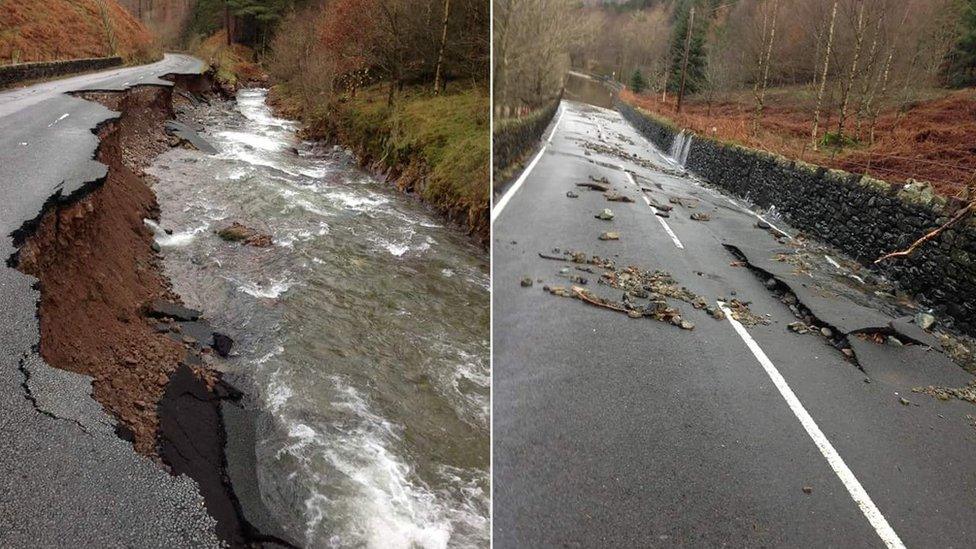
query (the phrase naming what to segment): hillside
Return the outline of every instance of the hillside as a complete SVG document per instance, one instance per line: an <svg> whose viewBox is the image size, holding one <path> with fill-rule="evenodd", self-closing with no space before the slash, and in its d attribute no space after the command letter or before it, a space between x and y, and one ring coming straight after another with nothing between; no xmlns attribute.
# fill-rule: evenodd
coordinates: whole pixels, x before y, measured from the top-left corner
<svg viewBox="0 0 976 549"><path fill-rule="evenodd" d="M147 60L158 55L150 32L115 0L3 0L0 4L0 64L121 55L126 61Z"/></svg>
<svg viewBox="0 0 976 549"><path fill-rule="evenodd" d="M930 90L923 99L906 106L905 110L889 108L879 113L875 127L875 140L870 141L870 122L866 121L858 128L852 129L852 142L841 148L822 146L817 152L810 146L811 116L814 104L809 92L795 86L769 90L763 122L758 133L752 131L755 106L749 93L727 94L722 99L709 102L703 97L691 97L684 103L681 113L676 113L672 96L665 104L658 93L636 95L627 89L620 95L623 100L672 121L678 126L698 133L830 167L866 174L892 182L903 182L909 178L929 182L942 194L955 195L963 190L976 169L976 121L976 89L965 89L956 91ZM836 117L824 119L824 125L832 129L836 123Z"/></svg>

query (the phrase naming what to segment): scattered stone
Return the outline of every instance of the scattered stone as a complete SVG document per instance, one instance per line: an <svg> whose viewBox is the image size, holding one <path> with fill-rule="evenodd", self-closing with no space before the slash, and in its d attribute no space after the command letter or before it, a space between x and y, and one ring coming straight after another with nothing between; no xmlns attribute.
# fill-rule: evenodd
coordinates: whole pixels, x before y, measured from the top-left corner
<svg viewBox="0 0 976 549"><path fill-rule="evenodd" d="M661 210L657 210L656 212L655 210L655 216L656 215L663 218L669 218L670 216L668 212L666 211Z"/></svg>
<svg viewBox="0 0 976 549"><path fill-rule="evenodd" d="M595 217L602 220L608 221L614 219L614 213L608 208L604 209L598 214Z"/></svg>
<svg viewBox="0 0 976 549"><path fill-rule="evenodd" d="M642 312L638 310L634 309L628 311L628 316L631 318L641 318L644 316Z"/></svg>
<svg viewBox="0 0 976 549"><path fill-rule="evenodd" d="M182 342L188 344L192 345L197 343L197 339L189 335L184 335L182 338Z"/></svg>
<svg viewBox="0 0 976 549"><path fill-rule="evenodd" d="M772 228L772 227L769 223L764 220L759 220L756 225L758 228L768 230Z"/></svg>
<svg viewBox="0 0 976 549"><path fill-rule="evenodd" d="M613 231L609 231L601 234L598 238L605 241L612 240L619 240L619 233Z"/></svg>
<svg viewBox="0 0 976 549"><path fill-rule="evenodd" d="M852 349L850 348L842 348L841 350L842 354L849 359L853 359L854 357L854 353Z"/></svg>
<svg viewBox="0 0 976 549"><path fill-rule="evenodd" d="M695 212L690 215L690 219L698 221L709 221L710 219L709 214L702 212Z"/></svg>
<svg viewBox="0 0 976 549"><path fill-rule="evenodd" d="M157 333L166 333L170 331L170 325L165 323L158 323L154 325L154 331Z"/></svg>
<svg viewBox="0 0 976 549"><path fill-rule="evenodd" d="M906 406L908 406L912 403L911 402L903 397L900 397L899 401L902 405Z"/></svg>
<svg viewBox="0 0 976 549"><path fill-rule="evenodd" d="M682 320L680 323L680 327L685 330L692 330L695 328L695 324L690 321L686 320Z"/></svg>
<svg viewBox="0 0 976 549"><path fill-rule="evenodd" d="M619 202L632 203L635 201L628 196L618 193L614 191L608 191L604 193L606 200L613 202Z"/></svg>
<svg viewBox="0 0 976 549"><path fill-rule="evenodd" d="M573 191L568 191L566 194L567 197L572 198L577 198L579 197L578 193L577 193Z"/></svg>
<svg viewBox="0 0 976 549"><path fill-rule="evenodd" d="M224 334L213 332L213 349L220 357L227 357L232 349L234 342L232 338Z"/></svg>
<svg viewBox="0 0 976 549"><path fill-rule="evenodd" d="M605 192L610 190L610 186L608 182L606 184L594 181L594 182L577 183L576 186L587 188L596 191Z"/></svg>
<svg viewBox="0 0 976 549"><path fill-rule="evenodd" d="M153 252L157 253L161 253L161 248L159 244L154 240L151 244L151 248Z"/></svg>
<svg viewBox="0 0 976 549"><path fill-rule="evenodd" d="M531 287L533 284L531 277L523 277L520 283L522 287Z"/></svg>
<svg viewBox="0 0 976 549"><path fill-rule="evenodd" d="M777 284L777 280L775 278L771 278L767 280L766 279L765 286L767 289L772 290L776 288Z"/></svg>
<svg viewBox="0 0 976 549"><path fill-rule="evenodd" d="M801 334L807 334L810 330L808 326L802 322L796 321L788 325L788 329L796 333Z"/></svg>
<svg viewBox="0 0 976 549"><path fill-rule="evenodd" d="M821 333L824 337L828 338L832 337L833 333L828 327L822 327L820 331Z"/></svg>
<svg viewBox="0 0 976 549"><path fill-rule="evenodd" d="M897 347L903 346L903 343L897 338L893 336L889 335L886 339L887 343L894 346L899 346Z"/></svg>
<svg viewBox="0 0 976 549"><path fill-rule="evenodd" d="M270 247L272 244L272 236L260 233L256 230L234 221L230 226L225 227L217 231L218 236L226 241L237 242L257 247Z"/></svg>
<svg viewBox="0 0 976 549"><path fill-rule="evenodd" d="M203 314L199 311L185 307L181 305L161 300L156 300L151 303L147 314L151 317L156 318L162 318L166 317L182 321L193 321L198 319Z"/></svg>
<svg viewBox="0 0 976 549"><path fill-rule="evenodd" d="M915 317L915 324L923 330L929 330L935 323L936 319L933 315L922 312L918 312Z"/></svg>
<svg viewBox="0 0 976 549"><path fill-rule="evenodd" d="M812 494L813 490L812 486L807 485L802 488L803 493L808 494L806 495Z"/></svg>

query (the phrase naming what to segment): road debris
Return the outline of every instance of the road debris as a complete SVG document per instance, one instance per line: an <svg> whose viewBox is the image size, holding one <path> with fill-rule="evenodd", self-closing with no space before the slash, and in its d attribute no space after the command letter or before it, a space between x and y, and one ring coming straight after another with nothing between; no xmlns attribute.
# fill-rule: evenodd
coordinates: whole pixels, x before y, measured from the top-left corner
<svg viewBox="0 0 976 549"><path fill-rule="evenodd" d="M603 220L608 221L612 220L614 218L614 214L611 209L605 208L598 214L593 217Z"/></svg>
<svg viewBox="0 0 976 549"><path fill-rule="evenodd" d="M710 215L706 213L702 212L695 212L690 215L690 218L693 220L705 222L706 221L710 221Z"/></svg>
<svg viewBox="0 0 976 549"><path fill-rule="evenodd" d="M604 197L609 201L614 202L619 202L632 203L635 201L628 196L619 193L615 191L608 191L604 193Z"/></svg>
<svg viewBox="0 0 976 549"><path fill-rule="evenodd" d="M935 397L943 401L947 401L953 398L976 404L976 380L972 380L968 385L958 388L953 388L932 386L916 387L911 390L914 393L924 394Z"/></svg>
<svg viewBox="0 0 976 549"><path fill-rule="evenodd" d="M772 322L767 318L754 314L749 308L749 302L743 302L735 298L729 299L722 299L726 306L731 310L732 318L747 326L762 325L768 325Z"/></svg>
<svg viewBox="0 0 976 549"><path fill-rule="evenodd" d="M533 281L531 277L523 277L520 283L522 287L530 287L533 285Z"/></svg>
<svg viewBox="0 0 976 549"><path fill-rule="evenodd" d="M601 234L598 238L603 241L614 240L619 240L619 233L612 231L608 231Z"/></svg>
<svg viewBox="0 0 976 549"><path fill-rule="evenodd" d="M567 191L566 196L569 198L578 198L579 196L579 194L571 190L569 191Z"/></svg>

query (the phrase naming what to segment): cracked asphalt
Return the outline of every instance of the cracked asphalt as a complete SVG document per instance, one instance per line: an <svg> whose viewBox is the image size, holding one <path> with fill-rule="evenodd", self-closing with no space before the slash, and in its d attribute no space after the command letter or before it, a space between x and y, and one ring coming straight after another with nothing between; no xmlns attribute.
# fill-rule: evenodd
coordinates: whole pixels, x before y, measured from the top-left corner
<svg viewBox="0 0 976 549"><path fill-rule="evenodd" d="M976 414L973 404L912 393L911 388L921 384L958 386L973 378L938 351L924 346L880 345L849 336L861 368L818 335L793 333L786 328L797 317L765 284L769 275L791 288L822 322L846 333L900 327L891 311L865 296L845 296L791 265L772 260L785 246L744 205L700 184L647 142L617 112L564 100L561 119L536 166L493 215L493 525L495 547L710 546L967 547L976 536L976 430L968 416ZM618 264L665 270L693 292L713 302L730 297L749 302L752 313L768 317L770 324L747 326L743 337L728 320L716 320L682 302L672 302L696 327L692 332L646 318L636 318L544 292L543 284L572 285L556 273L567 264L538 257L556 248L613 258ZM789 402L750 344L765 356L882 516L880 522L863 499L855 500L850 482L800 418L796 403ZM635 199L633 203L608 202L601 193L574 186L591 178L607 178L614 189ZM732 246L769 274L760 276L739 263L726 246ZM838 253L836 264L835 281L849 281L856 275ZM673 206L666 219L656 216L643 196L653 203ZM614 299L620 298L589 276L588 289ZM616 215L610 223L593 218L605 207ZM603 231L618 231L620 241L598 241ZM691 220L694 212L709 213L710 221ZM796 235L792 228L770 219L787 234ZM529 288L519 284L527 276L536 282ZM889 524L893 537L877 524Z"/></svg>
<svg viewBox="0 0 976 549"><path fill-rule="evenodd" d="M91 397L91 378L48 367L35 351L40 335L35 311L39 295L33 287L34 279L6 266L6 260L15 251L11 234L39 214L45 202L54 194L65 196L106 175L106 167L93 159L98 142L91 130L116 114L100 105L64 94L72 90L123 90L141 84L172 86L160 77L167 74L199 74L205 68L201 61L184 55L166 55L162 61L150 65L109 70L0 92L0 244L0 350L0 547L191 547L218 546L213 520L207 513L195 483L185 476L173 477L146 458L136 454L129 443L114 435L114 421Z"/></svg>

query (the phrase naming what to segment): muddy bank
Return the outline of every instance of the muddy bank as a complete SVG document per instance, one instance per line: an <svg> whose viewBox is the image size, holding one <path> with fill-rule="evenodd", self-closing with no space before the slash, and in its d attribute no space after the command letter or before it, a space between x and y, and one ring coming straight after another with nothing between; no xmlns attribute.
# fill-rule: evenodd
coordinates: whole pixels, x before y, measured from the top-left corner
<svg viewBox="0 0 976 549"><path fill-rule="evenodd" d="M218 351L226 355L227 341L214 334L196 312L183 308L162 273L158 248L144 219L159 219L159 210L155 195L141 172L158 154L182 142L163 131L165 122L175 117L174 100L209 88L208 78L177 77L176 89L159 86L137 86L125 92L94 92L75 95L100 103L121 114L95 129L100 141L95 158L109 168L106 177L92 181L71 196L56 195L49 199L40 215L12 235L18 251L7 263L36 278L40 294L37 312L41 331L39 353L49 365L92 377L93 397L118 420L116 433L133 443L134 450L155 460L173 474L186 473L198 483L209 513L218 521L217 535L233 547L268 541L290 545L259 533L245 520L226 473L225 432L221 409L222 401L237 402L241 394L206 365Z"/></svg>

